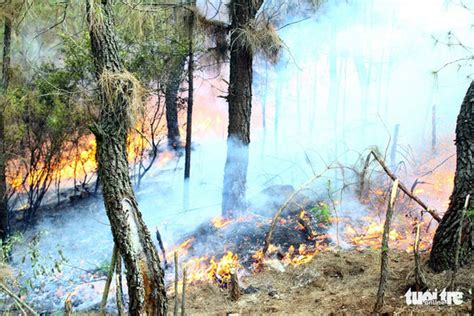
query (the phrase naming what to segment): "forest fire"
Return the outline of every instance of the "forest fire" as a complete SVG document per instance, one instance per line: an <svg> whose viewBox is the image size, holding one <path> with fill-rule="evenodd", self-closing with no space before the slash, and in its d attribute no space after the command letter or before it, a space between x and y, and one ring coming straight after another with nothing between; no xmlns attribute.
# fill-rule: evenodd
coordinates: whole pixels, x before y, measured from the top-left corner
<svg viewBox="0 0 474 316"><path fill-rule="evenodd" d="M280 314L284 315L333 314L468 313L472 289L471 240L465 237L471 228L472 199L472 113L474 94L472 75L472 15L474 8L442 0L417 1L304 1L295 6L290 0L179 1L172 4L105 0L76 5L43 1L1 1L0 148L0 314L99 314L161 315ZM403 292L428 291L449 284L447 290L465 295L458 307L404 303Z"/></svg>
<svg viewBox="0 0 474 316"><path fill-rule="evenodd" d="M384 173L370 181L369 188L363 200L364 215L353 215L353 210L348 210L343 217L332 213L328 224L320 223L321 215L303 208L277 220L283 230L293 230L301 235L301 242L283 246L284 239L270 244L265 256L258 244L252 245L254 251L239 253L229 251L219 260L208 254L201 256L192 256L185 259L191 282L210 282L225 287L230 278L230 270L235 269L255 273L263 272L268 266L278 269L284 269L288 266L298 266L316 259L319 253L338 251L343 248L360 251L380 249L382 239L387 193L391 183ZM418 222L423 233L420 239L419 250L423 252L429 250L436 226L429 214L423 216L418 206L402 192L397 199L394 221L389 233L389 245L392 250L410 253L413 252L415 240L415 228ZM451 147L446 152L438 153L427 161L421 162L403 177L404 181L414 181L413 194L418 195L432 206L442 210L447 203L452 186L453 162L440 164L440 160L450 156ZM271 218L256 216L251 212L235 219L218 216L211 219L209 225L215 230L228 232L230 237L240 223L258 231L268 229ZM194 253L188 251L192 243L199 240L200 236L194 236L177 247L178 252L186 256ZM317 201L318 208L327 208L329 204ZM345 207L343 201L331 201L340 208ZM328 231L328 226L337 227L336 232ZM243 261L239 263L239 257L250 257ZM415 181L421 176L423 180Z"/></svg>
<svg viewBox="0 0 474 316"><path fill-rule="evenodd" d="M97 170L96 151L96 141L94 136L88 135L80 138L76 144L67 144L59 162L53 164L49 167L42 162L38 162L34 169L28 171L18 162L10 162L10 170L16 170L15 175L12 171L8 171L7 182L12 189L17 192L21 192L26 191L27 187L35 185L38 181L59 181L65 183L69 183L74 180L79 184L84 184L94 176ZM127 145L128 161L135 162L141 159L146 160L149 149L148 141L141 135L136 133L129 135ZM172 160L176 156L170 151L158 152L158 158L155 166L160 167Z"/></svg>
<svg viewBox="0 0 474 316"><path fill-rule="evenodd" d="M207 275L209 280L217 282L220 287L227 288L231 278L231 273L235 273L241 266L239 262L238 254L234 254L229 250L226 255L224 255L221 259L216 261L216 260L213 256L210 261L210 266L207 270Z"/></svg>
<svg viewBox="0 0 474 316"><path fill-rule="evenodd" d="M365 218L369 225L359 228L355 228L349 224L344 227L344 238L357 249L361 250L366 249L370 249L375 250L380 249L383 231L383 222L375 222L376 219L372 218ZM396 228L392 228L389 233L389 241L392 248L400 251L413 252L414 238L413 223L406 222L404 225L399 225L398 229ZM424 237L420 242L420 250L427 250L432 245L427 241L432 240L433 231L427 231L428 236Z"/></svg>

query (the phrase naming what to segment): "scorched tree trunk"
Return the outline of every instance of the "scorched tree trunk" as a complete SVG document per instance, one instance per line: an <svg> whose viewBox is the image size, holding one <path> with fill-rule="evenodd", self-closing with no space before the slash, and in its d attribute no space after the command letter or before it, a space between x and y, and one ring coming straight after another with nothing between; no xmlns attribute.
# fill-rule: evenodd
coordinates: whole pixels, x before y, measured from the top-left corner
<svg viewBox="0 0 474 316"><path fill-rule="evenodd" d="M119 59L117 46L113 31L110 2L106 0L88 0L86 4L91 44L91 50L95 66L100 96L100 113L97 121L93 128L97 142L97 151L98 171L103 190L104 201L114 240L125 263L129 298L129 315L166 315L166 296L162 271L157 251L153 244L148 230L141 216L129 177L126 147L127 134L130 126L131 96L135 84L130 74L124 70Z"/></svg>
<svg viewBox="0 0 474 316"><path fill-rule="evenodd" d="M230 71L228 98L229 110L228 108L229 118L227 148L227 156L224 173L222 204L222 212L224 217L230 217L246 209L246 182L248 165L250 136L250 125L252 102L252 74L253 52L243 33L243 31L255 17L263 1L239 0L232 0L229 7L231 20Z"/></svg>
<svg viewBox="0 0 474 316"><path fill-rule="evenodd" d="M467 209L470 214L474 207L474 96L474 81L472 81L462 104L460 112L457 119L456 136L457 166L454 181L454 188L451 197L449 206L436 231L430 256L429 264L432 269L438 272L453 268L455 263L454 260L461 217L467 195L470 194L471 198ZM459 255L459 264L462 265L471 261L473 243L472 228L472 215L466 214L463 222L461 244Z"/></svg>

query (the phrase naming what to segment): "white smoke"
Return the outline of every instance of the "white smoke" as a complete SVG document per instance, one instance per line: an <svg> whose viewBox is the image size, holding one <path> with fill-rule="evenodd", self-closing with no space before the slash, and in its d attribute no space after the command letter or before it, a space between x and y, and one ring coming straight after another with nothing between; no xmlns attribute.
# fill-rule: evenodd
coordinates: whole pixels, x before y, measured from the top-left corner
<svg viewBox="0 0 474 316"><path fill-rule="evenodd" d="M472 73L472 66L457 67L458 62L446 67L436 75L432 73L444 65L469 55L465 48L455 44L454 34L466 47L473 47L472 13L455 1L437 0L355 0L328 2L311 18L292 24L300 20L301 16L288 16L279 33L287 47L277 66L268 65L259 56L255 62L254 94L247 196L251 198L264 188L274 184L289 184L297 187L314 173L323 170L327 163L338 160L344 163L352 163L359 152L370 146L386 146L395 124L400 124L399 144L414 148L429 147L431 142L431 108L436 104L438 115L438 131L440 135L453 135L455 120L470 80L467 76ZM227 86L219 79L198 80L195 96L194 131L201 131L194 137L189 197L189 206L184 204L183 157L150 172L146 177L138 194L140 209L149 228L159 227L165 243L168 247L200 223L220 214L223 174L226 151L226 137L227 105L224 99L218 97ZM46 218L40 222L37 229L46 229L50 233L40 240L40 249L46 252L60 244L69 260L83 268L88 269L109 258L112 250L112 241L104 210L99 202L84 208L71 209L60 216L61 220ZM216 9L206 1L205 15L210 17L215 15ZM211 78L215 75L203 73L200 77ZM226 79L227 72L224 68L222 77Z"/></svg>

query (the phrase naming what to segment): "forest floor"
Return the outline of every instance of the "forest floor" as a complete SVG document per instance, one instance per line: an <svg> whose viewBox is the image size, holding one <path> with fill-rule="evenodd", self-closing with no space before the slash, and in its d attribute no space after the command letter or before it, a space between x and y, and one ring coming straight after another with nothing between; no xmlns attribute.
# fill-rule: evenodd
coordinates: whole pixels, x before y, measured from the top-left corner
<svg viewBox="0 0 474 316"><path fill-rule="evenodd" d="M243 277L240 281L243 288L251 286L256 289L255 293L242 295L238 301L231 301L228 293L211 284L192 285L188 287L186 302L186 315L266 315L270 314L291 315L350 315L355 314L366 315L371 314L374 306L379 282L380 254L374 251L336 253L330 252L321 253L309 263L297 266L287 266L285 270L268 268L263 272ZM408 306L404 295L413 282L414 259L412 254L391 252L389 264L390 273L388 278L383 314L407 314L439 315L468 314L472 307L468 292L474 282L474 276L472 264L458 271L456 287L464 292L462 305L434 305ZM424 270L429 289L441 292L449 283L451 272L436 274L430 272L426 266ZM173 298L170 294L168 310L173 311ZM427 259L427 253L421 257L424 263Z"/></svg>

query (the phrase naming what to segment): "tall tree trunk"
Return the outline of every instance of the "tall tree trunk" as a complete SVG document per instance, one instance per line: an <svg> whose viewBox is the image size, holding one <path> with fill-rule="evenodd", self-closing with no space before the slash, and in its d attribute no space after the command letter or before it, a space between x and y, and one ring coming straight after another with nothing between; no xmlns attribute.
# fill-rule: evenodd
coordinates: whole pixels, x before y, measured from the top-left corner
<svg viewBox="0 0 474 316"><path fill-rule="evenodd" d="M130 103L132 90L135 84L128 73L123 68L119 59L117 46L113 30L110 2L106 0L88 0L86 5L91 44L91 51L96 69L100 96L100 114L97 122L92 128L96 136L97 146L98 173L101 181L105 206L110 222L114 241L125 263L129 298L129 315L165 315L167 310L166 295L163 278L163 271L160 266L159 256L140 213L129 176L126 148L127 133L130 126Z"/></svg>
<svg viewBox="0 0 474 316"><path fill-rule="evenodd" d="M455 250L457 246L457 237L460 226L460 220L466 197L469 193L471 196L470 203L467 210L472 210L474 207L474 105L474 81L472 81L463 102L457 119L456 136L457 166L454 181L454 188L451 197L450 204L436 231L430 256L429 264L432 269L438 272L448 269L453 268L455 263ZM473 234L472 227L472 216L465 217L462 229L462 234L461 245L459 255L459 265L465 264L472 261Z"/></svg>
<svg viewBox="0 0 474 316"><path fill-rule="evenodd" d="M188 26L188 89L187 112L186 133L185 156L185 163L184 178L185 180L190 178L191 156L192 132L193 99L194 89L194 58L193 35L194 21L195 17L194 15L194 11L190 10L185 16L186 18L185 20ZM185 182L185 203L186 209L189 202L189 182ZM197 1L193 0L189 0L189 4L191 7L195 7Z"/></svg>
<svg viewBox="0 0 474 316"><path fill-rule="evenodd" d="M180 147L180 136L178 122L178 116L177 99L181 82L181 76L183 72L183 68L186 60L186 56L184 54L182 57L180 56L178 61L173 66L168 80L165 89L165 103L166 111L167 133L168 144L169 148L176 150Z"/></svg>
<svg viewBox="0 0 474 316"><path fill-rule="evenodd" d="M8 203L6 195L7 186L6 185L6 162L7 158L5 153L6 149L5 142L5 131L4 112L6 101L5 99L0 100L0 240L5 241L9 233L9 216ZM6 17L4 22L3 49L2 74L2 79L0 83L0 95L5 95L7 91L9 82L10 55L11 39L11 35L12 31L11 26L11 20Z"/></svg>
<svg viewBox="0 0 474 316"><path fill-rule="evenodd" d="M246 182L248 163L248 146L250 142L250 126L251 110L252 88L252 73L253 53L248 44L244 42L244 37L240 30L247 26L255 16L264 0L257 1L251 0L231 0L229 7L229 12L231 21L230 70L229 89L228 94L229 112L229 118L227 148L227 157L224 170L224 174L222 204L222 213L224 217L231 217L236 213L243 211L246 206Z"/></svg>

